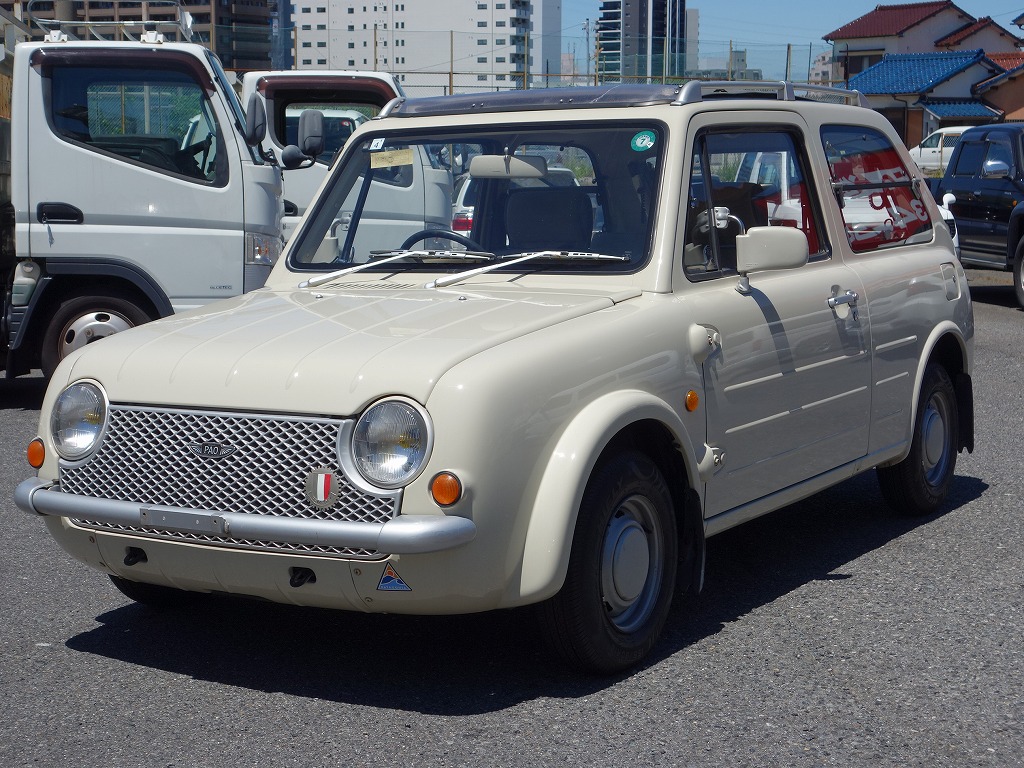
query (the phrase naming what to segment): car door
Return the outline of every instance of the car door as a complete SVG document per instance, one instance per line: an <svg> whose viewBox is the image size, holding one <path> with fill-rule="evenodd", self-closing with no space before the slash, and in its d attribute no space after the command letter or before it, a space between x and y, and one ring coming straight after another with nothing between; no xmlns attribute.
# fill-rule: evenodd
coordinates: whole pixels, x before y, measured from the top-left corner
<svg viewBox="0 0 1024 768"><path fill-rule="evenodd" d="M64 259L126 268L145 275L180 309L243 292L244 199L241 160L230 132L233 121L201 60L182 51L149 49L96 50L67 43L68 48L39 50L34 53L25 108L29 125L26 147L29 173L26 223L31 256L54 261Z"/></svg>
<svg viewBox="0 0 1024 768"><path fill-rule="evenodd" d="M856 274L832 254L824 234L822 213L804 150L803 128L796 122L765 126L753 131L710 119L695 136L684 250L684 275L693 284L687 294L688 315L706 330L714 351L703 365L708 441L716 454L718 468L706 485L706 516L711 517L743 506L784 488L798 484L862 457L867 450L870 369L865 318L857 310L857 297L863 292ZM751 275L749 291L741 291L735 267L735 238L754 226L793 226L805 232L811 256L807 264L797 269ZM778 153L780 168L788 168L786 188L737 181L737 159L756 153ZM779 121L777 116L764 116L764 122Z"/></svg>

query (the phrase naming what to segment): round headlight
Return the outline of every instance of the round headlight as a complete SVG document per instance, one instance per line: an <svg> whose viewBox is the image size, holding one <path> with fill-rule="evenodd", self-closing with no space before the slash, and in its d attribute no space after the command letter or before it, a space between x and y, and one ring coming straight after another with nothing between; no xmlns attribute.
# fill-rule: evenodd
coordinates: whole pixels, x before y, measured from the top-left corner
<svg viewBox="0 0 1024 768"><path fill-rule="evenodd" d="M51 436L57 453L66 460L77 461L88 455L96 446L103 430L107 414L106 399L102 391L95 385L84 381L69 386L59 395L54 405L50 419Z"/></svg>
<svg viewBox="0 0 1024 768"><path fill-rule="evenodd" d="M401 400L388 400L377 403L363 413L357 422L352 434L352 454L356 468L366 481L378 487L392 489L406 485L418 475L424 465L430 449L431 435L426 415L412 403Z"/></svg>

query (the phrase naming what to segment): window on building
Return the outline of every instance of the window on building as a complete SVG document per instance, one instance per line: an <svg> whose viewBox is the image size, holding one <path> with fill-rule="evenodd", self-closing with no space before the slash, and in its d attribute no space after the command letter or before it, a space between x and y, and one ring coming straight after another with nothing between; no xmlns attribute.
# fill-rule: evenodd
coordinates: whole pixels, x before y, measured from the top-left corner
<svg viewBox="0 0 1024 768"><path fill-rule="evenodd" d="M318 41L317 43L317 47L319 48L323 48L327 47L327 45L326 41Z"/></svg>
<svg viewBox="0 0 1024 768"><path fill-rule="evenodd" d="M312 60L310 59L303 59L302 62L303 65L310 65L312 64Z"/></svg>
<svg viewBox="0 0 1024 768"><path fill-rule="evenodd" d="M506 45L506 39L502 38L499 38L495 40L495 45L500 46Z"/></svg>
<svg viewBox="0 0 1024 768"><path fill-rule="evenodd" d="M477 41L477 45L480 46L486 46L487 44L487 40L485 39L478 39Z"/></svg>
<svg viewBox="0 0 1024 768"><path fill-rule="evenodd" d="M347 45L347 47L351 49L355 47L355 45L354 41L349 41Z"/></svg>
<svg viewBox="0 0 1024 768"><path fill-rule="evenodd" d="M495 22L495 26L498 27L504 27L506 26L506 22L501 20L499 20Z"/></svg>
<svg viewBox="0 0 1024 768"><path fill-rule="evenodd" d="M302 48L307 48L311 47L311 42L307 41L303 41L301 45Z"/></svg>
<svg viewBox="0 0 1024 768"><path fill-rule="evenodd" d="M487 26L487 22L485 21L479 21L478 20L477 25L478 28L482 28Z"/></svg>
<svg viewBox="0 0 1024 768"><path fill-rule="evenodd" d="M479 56L477 59L477 63L487 63L488 59L486 56Z"/></svg>
<svg viewBox="0 0 1024 768"><path fill-rule="evenodd" d="M488 76L485 74L478 74L477 76L477 80L480 81L486 81Z"/></svg>
<svg viewBox="0 0 1024 768"><path fill-rule="evenodd" d="M502 56L498 57L495 57L495 62L498 63L506 63L506 57Z"/></svg>

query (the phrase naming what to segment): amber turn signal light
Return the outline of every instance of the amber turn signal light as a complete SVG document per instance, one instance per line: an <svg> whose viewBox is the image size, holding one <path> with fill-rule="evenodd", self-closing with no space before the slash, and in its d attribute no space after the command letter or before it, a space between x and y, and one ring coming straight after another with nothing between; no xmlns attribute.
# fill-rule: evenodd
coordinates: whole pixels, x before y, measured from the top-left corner
<svg viewBox="0 0 1024 768"><path fill-rule="evenodd" d="M44 462L45 456L45 448L42 440L37 437L30 442L27 448L26 452L28 463L35 469L39 469Z"/></svg>
<svg viewBox="0 0 1024 768"><path fill-rule="evenodd" d="M687 411L692 412L696 410L699 405L700 399L698 394L695 390L690 390L686 393L685 400L685 406Z"/></svg>
<svg viewBox="0 0 1024 768"><path fill-rule="evenodd" d="M446 507L453 505L461 498L462 492L462 486L460 480L453 474L449 472L441 472L432 479L430 486L431 495L433 499L439 506Z"/></svg>

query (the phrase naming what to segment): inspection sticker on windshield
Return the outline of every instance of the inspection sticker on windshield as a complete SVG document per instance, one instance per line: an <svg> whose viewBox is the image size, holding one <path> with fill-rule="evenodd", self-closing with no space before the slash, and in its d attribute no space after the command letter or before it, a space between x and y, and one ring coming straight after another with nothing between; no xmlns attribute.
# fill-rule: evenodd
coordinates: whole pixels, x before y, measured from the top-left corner
<svg viewBox="0 0 1024 768"><path fill-rule="evenodd" d="M638 133L631 139L631 148L635 151L642 152L653 148L656 141L656 135L654 131L646 130Z"/></svg>
<svg viewBox="0 0 1024 768"><path fill-rule="evenodd" d="M408 166L413 164L413 151L411 148L386 150L373 153L370 158L370 167L374 169L399 166Z"/></svg>

